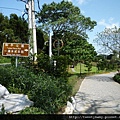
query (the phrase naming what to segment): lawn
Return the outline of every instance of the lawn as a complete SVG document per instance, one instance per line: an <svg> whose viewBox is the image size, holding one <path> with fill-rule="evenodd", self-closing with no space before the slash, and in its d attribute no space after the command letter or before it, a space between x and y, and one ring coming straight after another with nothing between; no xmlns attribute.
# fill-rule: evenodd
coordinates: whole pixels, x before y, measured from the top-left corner
<svg viewBox="0 0 120 120"><path fill-rule="evenodd" d="M81 73L88 73L86 65L81 63ZM76 65L74 69L76 73L80 73L80 63L78 63L77 66ZM97 67L96 66L92 66L92 68L90 72L91 73L96 73L97 71Z"/></svg>

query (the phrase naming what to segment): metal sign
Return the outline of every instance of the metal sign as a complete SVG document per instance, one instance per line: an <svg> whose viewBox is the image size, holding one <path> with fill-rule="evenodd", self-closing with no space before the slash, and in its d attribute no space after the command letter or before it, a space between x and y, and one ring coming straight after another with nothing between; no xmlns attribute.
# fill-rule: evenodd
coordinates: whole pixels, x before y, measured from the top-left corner
<svg viewBox="0 0 120 120"><path fill-rule="evenodd" d="M59 49L61 49L63 46L63 41L61 40L55 40L53 43L54 48Z"/></svg>
<svg viewBox="0 0 120 120"><path fill-rule="evenodd" d="M2 56L15 56L24 57L28 57L29 55L29 44L15 43L3 43L2 54Z"/></svg>

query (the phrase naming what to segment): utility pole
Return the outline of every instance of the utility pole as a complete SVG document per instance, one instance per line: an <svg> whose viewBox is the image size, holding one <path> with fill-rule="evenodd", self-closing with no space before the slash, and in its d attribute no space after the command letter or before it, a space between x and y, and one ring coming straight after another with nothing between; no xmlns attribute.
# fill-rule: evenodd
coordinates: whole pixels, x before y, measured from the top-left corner
<svg viewBox="0 0 120 120"><path fill-rule="evenodd" d="M35 56L34 59L35 62L37 59L36 54L37 56L37 46L36 33L36 28L35 15L35 7L34 0L32 0L32 21L33 25L32 23L33 27L32 25L33 33L33 52Z"/></svg>
<svg viewBox="0 0 120 120"><path fill-rule="evenodd" d="M52 55L52 34L50 30L49 32L49 56L51 59Z"/></svg>
<svg viewBox="0 0 120 120"><path fill-rule="evenodd" d="M35 15L35 9L34 0L28 0L28 5L27 3L28 9L28 26L30 34L29 40L30 48L30 54L35 56L33 57L35 58L31 58L35 61L37 60L36 54L37 56L37 45L36 34L36 30Z"/></svg>

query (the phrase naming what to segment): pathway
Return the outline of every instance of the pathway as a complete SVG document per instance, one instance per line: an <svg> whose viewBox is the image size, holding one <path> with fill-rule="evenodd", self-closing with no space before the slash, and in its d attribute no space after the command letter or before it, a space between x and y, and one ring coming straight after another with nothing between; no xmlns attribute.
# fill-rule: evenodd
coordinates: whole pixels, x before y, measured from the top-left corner
<svg viewBox="0 0 120 120"><path fill-rule="evenodd" d="M76 104L74 112L74 114L120 114L120 84L116 83L112 78L115 74L116 73L110 73L108 74L103 74L91 76L85 78L82 83L78 92L76 93L75 98Z"/></svg>

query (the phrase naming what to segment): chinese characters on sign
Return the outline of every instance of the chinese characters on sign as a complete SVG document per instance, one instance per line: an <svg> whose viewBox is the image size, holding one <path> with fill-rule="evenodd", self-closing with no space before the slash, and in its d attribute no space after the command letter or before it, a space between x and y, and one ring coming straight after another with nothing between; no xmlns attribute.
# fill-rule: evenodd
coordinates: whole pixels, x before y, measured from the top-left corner
<svg viewBox="0 0 120 120"><path fill-rule="evenodd" d="M29 55L29 44L15 43L3 43L2 54L4 56L15 56L24 57L28 57Z"/></svg>

